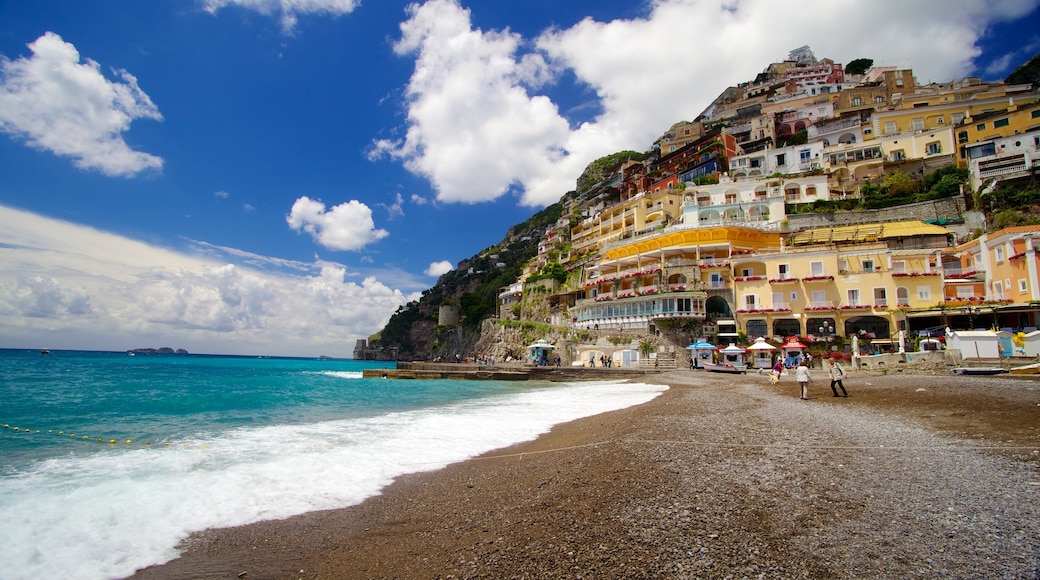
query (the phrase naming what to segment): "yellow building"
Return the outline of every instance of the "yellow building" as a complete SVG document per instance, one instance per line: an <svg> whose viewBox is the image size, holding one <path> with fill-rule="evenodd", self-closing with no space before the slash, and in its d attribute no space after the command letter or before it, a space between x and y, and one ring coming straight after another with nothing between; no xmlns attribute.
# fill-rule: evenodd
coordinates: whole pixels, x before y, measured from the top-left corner
<svg viewBox="0 0 1040 580"><path fill-rule="evenodd" d="M959 161L966 162L966 146L982 141L1024 133L1028 131L1040 128L1040 102L1034 101L1027 104L1014 104L1007 108L995 111L981 112L965 118L962 124L954 129L958 146Z"/></svg>
<svg viewBox="0 0 1040 580"><path fill-rule="evenodd" d="M950 230L920 222L911 221L811 229L789 237L789 245L779 252L742 256L733 260L734 285L738 326L749 337L781 337L793 336L824 337L862 334L887 339L900 329L907 329L906 314L910 309L931 307L941 300L943 288L939 252L949 242Z"/></svg>
<svg viewBox="0 0 1040 580"><path fill-rule="evenodd" d="M1037 255L1040 244L1040 226L1015 226L985 235L950 249L943 256L945 289L941 311L953 328L1005 328L1014 331L1034 331L1040 322L1040 262Z"/></svg>
<svg viewBox="0 0 1040 580"><path fill-rule="evenodd" d="M644 192L631 198L601 209L591 216L582 220L571 229L571 240L572 254L577 256L593 253L598 253L604 244L656 229L673 222L681 215L682 192L672 189L655 192Z"/></svg>
<svg viewBox="0 0 1040 580"><path fill-rule="evenodd" d="M939 96L932 97L935 102L917 100L907 102L911 107L877 111L872 114L871 121L873 138L878 139L909 133L932 132L952 127L959 146L995 137L1010 135L1016 131L1023 132L1040 121L1033 114L1040 100L1040 92L1016 92L1012 94L976 98L971 100L955 101L945 101ZM958 162L963 162L964 154L963 149L958 151Z"/></svg>

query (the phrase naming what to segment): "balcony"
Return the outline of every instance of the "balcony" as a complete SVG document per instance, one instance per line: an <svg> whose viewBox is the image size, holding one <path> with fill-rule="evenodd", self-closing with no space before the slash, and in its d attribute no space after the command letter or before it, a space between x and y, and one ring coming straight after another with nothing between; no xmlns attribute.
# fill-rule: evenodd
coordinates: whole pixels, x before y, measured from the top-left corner
<svg viewBox="0 0 1040 580"><path fill-rule="evenodd" d="M799 278L787 277L782 278L774 278L768 280L769 284L782 284L795 283L799 282Z"/></svg>
<svg viewBox="0 0 1040 580"><path fill-rule="evenodd" d="M830 301L813 301L806 306L805 311L834 311L838 309L834 302Z"/></svg>
<svg viewBox="0 0 1040 580"><path fill-rule="evenodd" d="M814 276L810 276L802 278L802 282L814 282L833 281L835 277L828 275L816 275Z"/></svg>
<svg viewBox="0 0 1040 580"><path fill-rule="evenodd" d="M762 281L766 280L766 276L762 275L752 275L750 276L737 276L733 278L733 282L749 282Z"/></svg>

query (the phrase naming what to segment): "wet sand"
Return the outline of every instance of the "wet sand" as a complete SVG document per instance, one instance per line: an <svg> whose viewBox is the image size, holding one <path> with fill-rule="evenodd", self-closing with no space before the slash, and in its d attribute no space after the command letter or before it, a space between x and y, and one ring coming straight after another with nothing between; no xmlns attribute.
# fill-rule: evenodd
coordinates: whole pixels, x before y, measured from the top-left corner
<svg viewBox="0 0 1040 580"><path fill-rule="evenodd" d="M401 477L381 495L353 507L197 534L182 545L182 558L140 571L134 578L661 578L716 577L904 578L911 576L1037 578L1040 571L1040 381L1020 378L886 375L853 371L845 382L851 398L833 398L819 368L807 402L799 400L797 386L789 377L773 387L764 376L678 371L647 378L672 387L650 403L557 426L546 436L434 472Z"/></svg>

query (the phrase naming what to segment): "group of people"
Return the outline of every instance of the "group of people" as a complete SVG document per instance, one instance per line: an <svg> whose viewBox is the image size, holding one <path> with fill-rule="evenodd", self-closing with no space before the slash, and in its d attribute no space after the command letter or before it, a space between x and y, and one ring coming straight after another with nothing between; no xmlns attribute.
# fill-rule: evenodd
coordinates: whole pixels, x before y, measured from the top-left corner
<svg viewBox="0 0 1040 580"><path fill-rule="evenodd" d="M839 397L838 388L840 388L842 394L846 399L849 395L844 386L843 381L846 375L846 371L838 360L832 360L828 371L830 379L830 386L834 397ZM801 400L808 400L808 384L813 381L807 362L804 358L795 369L795 380L799 384L801 393ZM783 361L778 360L772 370L772 379L775 385L779 381L784 369Z"/></svg>
<svg viewBox="0 0 1040 580"><path fill-rule="evenodd" d="M613 358L606 355L600 355L599 360L600 366L604 368L613 367ZM594 354L590 354L589 359L589 367L595 367L596 359Z"/></svg>

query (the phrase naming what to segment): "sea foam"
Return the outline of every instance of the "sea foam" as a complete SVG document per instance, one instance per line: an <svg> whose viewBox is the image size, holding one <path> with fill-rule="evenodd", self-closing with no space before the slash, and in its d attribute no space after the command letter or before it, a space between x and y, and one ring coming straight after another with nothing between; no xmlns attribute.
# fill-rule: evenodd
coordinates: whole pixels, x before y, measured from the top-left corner
<svg viewBox="0 0 1040 580"><path fill-rule="evenodd" d="M529 389L437 407L340 420L234 429L217 435L204 434L167 446L109 450L95 454L47 459L0 481L0 516L5 524L0 529L0 578L7 580L72 577L88 580L126 577L139 568L177 558L176 545L194 531L287 517L311 511L355 505L377 494L401 474L432 470L543 434L556 424L650 401L667 387L623 382L590 382Z"/></svg>

